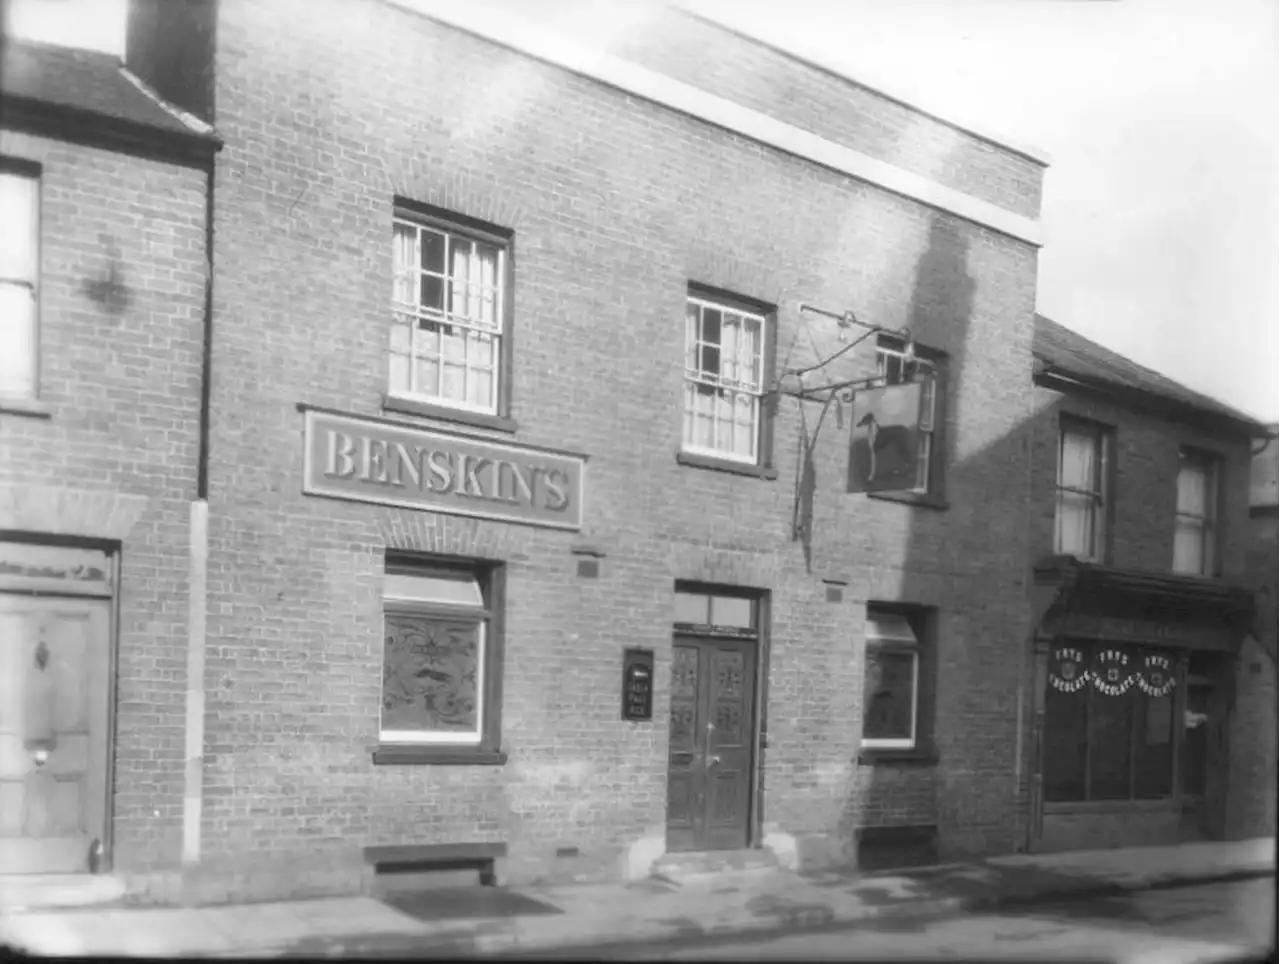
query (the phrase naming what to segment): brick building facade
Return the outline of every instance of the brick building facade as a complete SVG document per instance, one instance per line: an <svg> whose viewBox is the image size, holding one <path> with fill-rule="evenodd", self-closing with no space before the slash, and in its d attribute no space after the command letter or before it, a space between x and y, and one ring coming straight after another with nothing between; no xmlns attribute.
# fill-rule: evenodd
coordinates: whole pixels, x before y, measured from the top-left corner
<svg viewBox="0 0 1280 964"><path fill-rule="evenodd" d="M0 389L0 612L4 620L0 791L3 795L0 865L10 872L72 872L91 867L147 868L178 863L184 804L184 737L191 505L197 499L206 285L207 185L217 144L209 127L168 105L112 56L11 40L0 58L0 231L3 241Z"/></svg>
<svg viewBox="0 0 1280 964"><path fill-rule="evenodd" d="M1026 455L1017 433L1027 410L1041 164L783 57L781 63L838 109L790 118L791 83L767 80L768 48L719 30L717 79L678 77L655 45L587 65L534 30L482 36L492 25L441 22L392 3L331 3L302 18L287 4L224 3L219 23L218 130L227 143L218 167L204 853L319 853L332 866L368 847L465 842L504 843L506 877L644 875L669 847L763 847L806 863L846 859L864 828L909 827L945 856L1015 849L1020 818L1017 647L1027 632L1025 552ZM861 321L910 332L944 366L931 493L903 502L847 494L849 411L828 410L811 459L817 491L799 507L812 538L794 540L801 434L812 435L823 405L783 395L770 415L767 370L738 399L760 410L760 435L717 458L718 439L684 440L688 310L742 312L723 322L763 369L810 366L842 346L836 324L799 311L800 302L854 310ZM487 642L501 648L500 734L454 764L436 748L381 744L386 568L437 560L502 574L483 598L503 597ZM302 454L304 413L325 426L457 448L463 435L536 462L550 450L584 457L581 517L565 527L513 524L474 500L447 513L306 495ZM426 280L410 300L420 313L439 303L427 262L432 244L477 242L471 268L498 280L499 395L444 403L436 369L407 384L392 364L393 224L402 224ZM897 748L861 748L864 632L872 604L905 607L921 637L919 729ZM653 653L652 720L626 722L619 711L624 650ZM721 744L703 734L725 695L706 691L714 660L728 666L722 731L737 730L732 776L706 777ZM875 371L875 340L807 378L810 386ZM716 636L680 589L726 597L737 629ZM663 38L711 27L669 9L652 29ZM892 190L833 170L848 156L891 183ZM355 486L347 497L404 501ZM312 439L316 462L334 455Z"/></svg>
<svg viewBox="0 0 1280 964"><path fill-rule="evenodd" d="M169 353L162 372L125 358L109 372L160 405L146 411L108 378L107 404L85 389L84 436L62 436L75 422L20 416L33 440L27 486L67 452L93 460L66 467L135 509L129 537L98 532L126 517L102 501L78 515L62 501L37 522L4 523L18 538L106 547L120 557L116 771L104 860L159 896L277 896L367 889L374 864L493 863L502 880L633 878L726 851L807 866L854 861L863 867L1046 847L1038 749L1046 671L1034 560L1051 546L1056 409L1108 404L1056 395L1031 379L1042 157L946 122L680 10L661 7L601 38L420 0L133 2L128 59L132 87L206 140L217 164L173 170L135 159L102 196L139 182L150 192L129 223L151 258L131 269L170 297L146 316L146 351ZM1168 571L1172 505L1139 501L1115 528L1116 566ZM1114 408L1133 447L1123 472L1166 471L1169 429ZM42 359L67 357L54 312L40 334ZM908 442L878 401L893 396L910 410ZM880 471L902 474L892 491L863 492ZM101 359L127 343L106 339L85 349ZM1242 557L1231 542L1224 575L1238 576Z"/></svg>
<svg viewBox="0 0 1280 964"><path fill-rule="evenodd" d="M1031 848L1050 850L1263 835L1269 830L1259 817L1276 792L1249 775L1269 754L1255 726L1275 705L1261 684L1274 670L1248 635L1255 631L1253 577L1249 566L1251 449L1266 426L1100 347L1043 317L1037 317L1031 544L1033 555L1036 660Z"/></svg>

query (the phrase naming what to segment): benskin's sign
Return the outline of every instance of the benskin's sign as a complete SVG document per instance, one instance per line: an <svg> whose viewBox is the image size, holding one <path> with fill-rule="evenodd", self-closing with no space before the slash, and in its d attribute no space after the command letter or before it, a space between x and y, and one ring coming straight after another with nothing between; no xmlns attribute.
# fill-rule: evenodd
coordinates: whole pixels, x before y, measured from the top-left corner
<svg viewBox="0 0 1280 964"><path fill-rule="evenodd" d="M436 430L309 409L305 411L303 493L438 512L576 530L582 527L585 466L584 456L504 443Z"/></svg>

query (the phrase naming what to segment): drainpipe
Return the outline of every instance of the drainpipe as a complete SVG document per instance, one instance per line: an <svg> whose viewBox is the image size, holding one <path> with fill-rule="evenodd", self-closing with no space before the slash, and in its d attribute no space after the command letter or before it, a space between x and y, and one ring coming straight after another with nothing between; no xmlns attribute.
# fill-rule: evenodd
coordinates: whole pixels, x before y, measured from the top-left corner
<svg viewBox="0 0 1280 964"><path fill-rule="evenodd" d="M205 213L205 245L206 267L196 499L190 504L189 535L189 591L184 793L182 840L182 860L185 866L199 863L202 813L207 592L209 448L211 392L213 306L214 213L215 159L211 156L207 173Z"/></svg>
<svg viewBox="0 0 1280 964"><path fill-rule="evenodd" d="M1030 832L1033 821L1030 812L1032 798L1029 782L1024 800L1022 792L1024 780L1029 778L1025 764L1027 737L1026 731L1027 719L1026 704L1031 690L1028 686L1029 651L1035 646L1037 627L1033 624L1028 635L1019 640L1018 676L1015 717L1015 759L1013 788L1015 821L1015 846L1023 852L1030 851ZM1024 438L1024 463L1026 479L1025 495L1026 501L1028 550L1035 530L1032 524L1035 515L1033 457L1035 442L1035 399L1033 386L1032 391L1032 417L1024 424L1026 431ZM1024 558L1024 595L1026 611L1034 614L1033 599L1034 580L1031 574L1031 551Z"/></svg>

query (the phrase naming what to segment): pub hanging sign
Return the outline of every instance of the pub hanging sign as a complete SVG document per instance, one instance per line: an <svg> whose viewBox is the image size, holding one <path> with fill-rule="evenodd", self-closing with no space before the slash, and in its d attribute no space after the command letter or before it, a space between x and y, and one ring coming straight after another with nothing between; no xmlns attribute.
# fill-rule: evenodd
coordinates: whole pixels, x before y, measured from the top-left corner
<svg viewBox="0 0 1280 964"><path fill-rule="evenodd" d="M1078 691L1087 684L1090 675L1082 649L1075 646L1060 646L1053 649L1049 670L1049 679L1052 686L1062 692L1073 693Z"/></svg>
<svg viewBox="0 0 1280 964"><path fill-rule="evenodd" d="M624 654L623 667L622 702L622 719L629 721L648 721L652 719L653 678L654 674L654 658L653 651L649 649L627 649Z"/></svg>

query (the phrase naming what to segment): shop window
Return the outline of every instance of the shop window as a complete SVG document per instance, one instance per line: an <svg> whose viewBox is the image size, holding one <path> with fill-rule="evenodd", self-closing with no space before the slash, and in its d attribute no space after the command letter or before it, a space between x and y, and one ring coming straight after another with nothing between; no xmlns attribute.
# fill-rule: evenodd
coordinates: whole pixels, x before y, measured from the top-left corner
<svg viewBox="0 0 1280 964"><path fill-rule="evenodd" d="M480 227L398 205L393 222L393 283L389 354L388 397L431 404L462 413L497 416L506 408L511 308L510 236L497 229Z"/></svg>
<svg viewBox="0 0 1280 964"><path fill-rule="evenodd" d="M1170 652L1100 643L1065 643L1051 650L1043 735L1043 783L1046 802L1113 801L1168 798L1173 794L1174 700L1174 656Z"/></svg>
<svg viewBox="0 0 1280 964"><path fill-rule="evenodd" d="M769 464L769 433L764 401L772 333L772 312L692 287L686 299L686 324L682 452L750 466L764 466Z"/></svg>
<svg viewBox="0 0 1280 964"><path fill-rule="evenodd" d="M383 587L384 648L380 743L388 762L463 762L466 756L485 763L499 751L502 654L501 626L497 617L500 604L501 568L491 565L446 565L396 557L388 558Z"/></svg>
<svg viewBox="0 0 1280 964"><path fill-rule="evenodd" d="M1064 420L1060 434L1057 486L1055 552L1101 562L1106 557L1110 438L1109 432L1101 426L1074 420Z"/></svg>
<svg viewBox="0 0 1280 964"><path fill-rule="evenodd" d="M38 166L0 158L0 403L4 398L32 400L37 396L39 223L40 178Z"/></svg>
<svg viewBox="0 0 1280 964"><path fill-rule="evenodd" d="M876 350L877 373L883 384L890 385L918 382L922 384L920 416L917 439L917 463L915 485L909 491L901 493L886 492L870 493L874 498L905 498L911 501L940 501L944 495L942 429L945 419L947 357L942 353L913 343L909 348L904 340L895 336L882 334L877 337Z"/></svg>
<svg viewBox="0 0 1280 964"><path fill-rule="evenodd" d="M1216 568L1216 542L1219 463L1217 458L1206 453L1185 449L1180 452L1175 523L1173 571L1180 574L1212 576Z"/></svg>
<svg viewBox="0 0 1280 964"><path fill-rule="evenodd" d="M863 710L862 749L872 753L923 753L930 747L929 723L932 709L931 650L927 642L929 618L924 610L891 608L874 605L868 607L865 636L865 658L863 684Z"/></svg>

